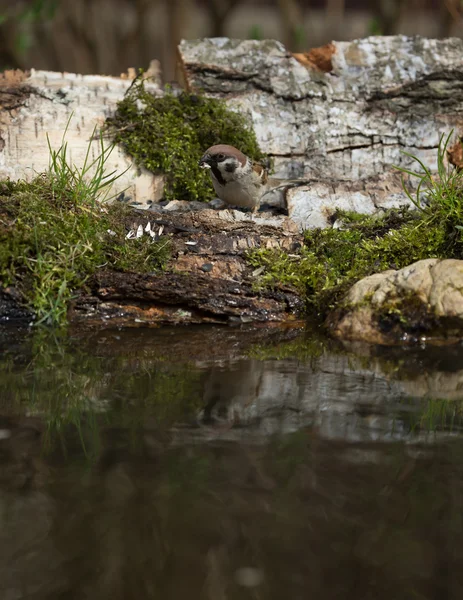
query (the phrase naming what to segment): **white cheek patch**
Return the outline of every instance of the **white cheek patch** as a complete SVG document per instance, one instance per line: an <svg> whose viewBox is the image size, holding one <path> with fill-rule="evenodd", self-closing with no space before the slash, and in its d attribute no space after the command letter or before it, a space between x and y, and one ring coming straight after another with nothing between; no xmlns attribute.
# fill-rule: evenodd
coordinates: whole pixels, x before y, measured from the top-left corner
<svg viewBox="0 0 463 600"><path fill-rule="evenodd" d="M237 170L238 166L237 162L232 158L230 158L218 164L218 166L221 171L224 175L229 175L233 173Z"/></svg>

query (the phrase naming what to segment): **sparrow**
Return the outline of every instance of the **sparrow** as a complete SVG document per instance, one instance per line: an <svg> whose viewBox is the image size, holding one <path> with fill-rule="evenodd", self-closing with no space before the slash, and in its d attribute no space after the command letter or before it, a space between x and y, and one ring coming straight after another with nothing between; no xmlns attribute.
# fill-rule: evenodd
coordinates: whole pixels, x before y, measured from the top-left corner
<svg viewBox="0 0 463 600"><path fill-rule="evenodd" d="M254 162L234 146L222 144L209 147L199 161L199 167L210 170L214 190L218 197L228 205L250 209L255 213L260 205L261 199L264 195L275 189L307 183L302 180L287 181L269 178L267 170L261 165Z"/></svg>

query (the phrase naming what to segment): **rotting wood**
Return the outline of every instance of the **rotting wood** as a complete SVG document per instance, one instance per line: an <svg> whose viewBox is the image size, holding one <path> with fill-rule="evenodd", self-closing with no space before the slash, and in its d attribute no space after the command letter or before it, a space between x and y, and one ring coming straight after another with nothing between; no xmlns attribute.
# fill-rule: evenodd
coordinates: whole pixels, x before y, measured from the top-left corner
<svg viewBox="0 0 463 600"><path fill-rule="evenodd" d="M172 246L172 258L164 274L117 273L107 270L101 272L88 283L89 293L83 294L76 300L70 313L71 322L111 325L134 323L154 324L165 323L201 323L236 324L254 322L293 322L303 310L303 302L295 290L283 287L260 292L255 289L256 278L246 260L246 253L253 248L279 248L295 252L302 244L302 235L286 226L288 219L280 218L282 226L260 225L249 216L246 220L232 221L221 218L220 213L225 212L229 218L236 211L215 211L210 208L196 211L179 212L159 211L134 211L134 220L130 227L146 226L149 221L153 228L162 227L163 235L167 235Z"/></svg>
<svg viewBox="0 0 463 600"><path fill-rule="evenodd" d="M146 324L165 323L214 323L218 324L278 321L283 323L291 318L291 314L301 307L301 300L295 292L279 290L260 293L255 292L250 281L234 281L211 276L207 273L175 273L169 272L159 275L124 274L108 271L99 273L90 284L92 294L79 298L74 307L72 321L81 320L85 315L93 324L99 316L109 324L117 324L135 319Z"/></svg>

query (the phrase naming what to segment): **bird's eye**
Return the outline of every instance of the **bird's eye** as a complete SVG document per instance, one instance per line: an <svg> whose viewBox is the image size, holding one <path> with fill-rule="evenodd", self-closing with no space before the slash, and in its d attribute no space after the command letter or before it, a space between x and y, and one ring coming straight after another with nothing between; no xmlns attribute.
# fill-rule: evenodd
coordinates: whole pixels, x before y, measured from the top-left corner
<svg viewBox="0 0 463 600"><path fill-rule="evenodd" d="M225 160L225 155L222 153L221 153L217 155L217 161L219 162L223 162L221 161Z"/></svg>

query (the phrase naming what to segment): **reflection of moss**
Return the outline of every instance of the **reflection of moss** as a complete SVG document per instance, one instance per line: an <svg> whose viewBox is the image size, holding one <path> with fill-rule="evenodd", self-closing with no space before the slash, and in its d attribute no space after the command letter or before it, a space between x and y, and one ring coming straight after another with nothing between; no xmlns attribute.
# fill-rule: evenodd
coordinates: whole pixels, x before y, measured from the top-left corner
<svg viewBox="0 0 463 600"><path fill-rule="evenodd" d="M107 122L115 138L138 163L155 172L161 171L166 174L167 180L165 195L167 199L176 198L183 200L206 200L212 197L212 188L209 175L198 167L199 158L209 146L219 143L227 143L235 146L254 159L260 159L262 155L258 147L255 136L243 116L228 109L222 101L191 94L183 93L178 96L169 93L162 97L156 97L145 90L142 80L137 80L120 103L115 116Z"/></svg>
<svg viewBox="0 0 463 600"><path fill-rule="evenodd" d="M300 335L294 340L282 342L275 344L261 344L255 345L248 351L248 357L260 360L269 360L274 359L278 360L289 359L295 359L305 361L321 357L335 342L322 336L313 334L311 335Z"/></svg>
<svg viewBox="0 0 463 600"><path fill-rule="evenodd" d="M3 414L32 414L43 418L47 427L47 443L50 447L57 440L69 435L69 428L76 430L81 443L87 454L94 455L97 451L101 427L110 425L122 427L130 433L144 427L148 417L155 417L157 427L166 427L176 421L191 417L201 402L199 386L200 374L184 363L173 367L158 358L157 353L151 357L146 351L135 361L133 356L103 357L81 349L68 337L38 328L26 341L22 362L18 362L17 355L4 353L0 362L0 394Z"/></svg>
<svg viewBox="0 0 463 600"><path fill-rule="evenodd" d="M265 273L260 277L259 285L272 287L280 284L291 285L306 296L308 308L322 315L335 306L340 299L356 281L371 274L389 269L400 269L417 260L433 257L445 257L454 252L459 253L458 248L449 249L446 229L437 221L432 225L420 219L418 215L406 210L391 210L381 216L339 215L344 222L343 228L308 230L305 234L305 242L298 254L266 250L258 250L249 254L249 261L254 266L265 266Z"/></svg>
<svg viewBox="0 0 463 600"><path fill-rule="evenodd" d="M416 431L423 430L427 432L460 430L463 425L463 400L455 400L432 398L428 398L423 403L422 410L416 417L412 424L412 430Z"/></svg>
<svg viewBox="0 0 463 600"><path fill-rule="evenodd" d="M165 240L153 243L147 235L133 241L125 239L127 223L132 220L129 208L117 203L101 206L92 198L76 198L72 182L57 191L55 176L47 174L38 177L30 183L5 181L0 183L0 271L3 285L15 283L23 293L27 303L36 313L38 318L49 323L63 323L66 319L67 306L74 290L82 286L88 277L102 267L109 266L115 270L147 272L162 268L170 253Z"/></svg>

